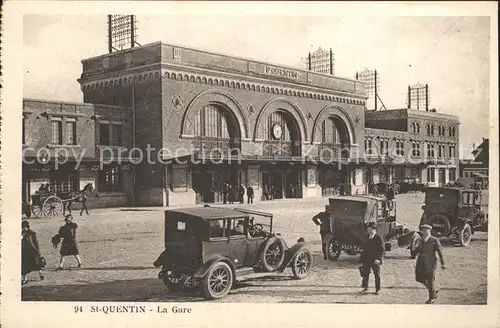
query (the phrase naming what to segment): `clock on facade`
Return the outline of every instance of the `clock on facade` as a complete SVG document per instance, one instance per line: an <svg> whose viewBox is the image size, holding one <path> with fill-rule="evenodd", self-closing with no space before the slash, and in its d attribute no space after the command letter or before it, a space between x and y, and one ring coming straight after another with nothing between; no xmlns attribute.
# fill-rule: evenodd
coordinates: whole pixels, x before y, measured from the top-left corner
<svg viewBox="0 0 500 328"><path fill-rule="evenodd" d="M276 139L280 139L282 135L282 128L280 124L274 124L272 131L273 133L273 137Z"/></svg>

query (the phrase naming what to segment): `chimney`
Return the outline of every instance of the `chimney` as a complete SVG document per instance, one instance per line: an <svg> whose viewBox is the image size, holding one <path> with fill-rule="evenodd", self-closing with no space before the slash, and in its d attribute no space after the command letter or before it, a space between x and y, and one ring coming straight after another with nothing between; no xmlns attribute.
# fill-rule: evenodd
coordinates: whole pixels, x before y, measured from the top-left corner
<svg viewBox="0 0 500 328"><path fill-rule="evenodd" d="M475 144L474 142L472 145L473 150L475 150L476 149Z"/></svg>

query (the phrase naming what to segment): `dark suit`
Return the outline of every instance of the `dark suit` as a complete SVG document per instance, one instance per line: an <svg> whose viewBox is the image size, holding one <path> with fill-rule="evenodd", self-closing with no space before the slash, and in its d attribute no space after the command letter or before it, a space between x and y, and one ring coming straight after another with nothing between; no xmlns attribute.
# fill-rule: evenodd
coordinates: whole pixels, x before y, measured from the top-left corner
<svg viewBox="0 0 500 328"><path fill-rule="evenodd" d="M248 204L253 204L254 192L253 187L249 186L247 188L247 192Z"/></svg>
<svg viewBox="0 0 500 328"><path fill-rule="evenodd" d="M320 226L320 233L322 241L322 250L324 255L324 259L327 259L328 244L330 241L332 237L330 223L330 213L326 211L319 213L312 218L312 220L315 224Z"/></svg>
<svg viewBox="0 0 500 328"><path fill-rule="evenodd" d="M426 286L429 292L429 299L433 299L436 297L435 278L435 272L437 265L437 260L436 253L438 254L441 264L444 265L444 259L441 248L441 244L437 238L429 235L429 238L426 242L423 237L420 241L417 253L418 256L416 266L416 280Z"/></svg>
<svg viewBox="0 0 500 328"><path fill-rule="evenodd" d="M380 290L381 285L380 278L380 267L384 253L384 244L382 239L377 233L370 240L369 236L363 244L363 250L361 254L361 259L363 266L363 273L362 288L367 289L370 271L373 271L375 278L376 291ZM376 265L375 260L381 261Z"/></svg>

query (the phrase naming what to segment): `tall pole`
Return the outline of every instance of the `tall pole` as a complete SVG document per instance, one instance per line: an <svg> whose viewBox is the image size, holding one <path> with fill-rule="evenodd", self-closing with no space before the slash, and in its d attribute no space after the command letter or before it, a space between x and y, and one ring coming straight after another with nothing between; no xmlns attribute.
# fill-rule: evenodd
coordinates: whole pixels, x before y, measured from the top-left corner
<svg viewBox="0 0 500 328"><path fill-rule="evenodd" d="M374 79L375 85L374 85L375 101L375 109L376 111L378 106L377 101L378 96L377 83L377 72L375 69L374 74Z"/></svg>
<svg viewBox="0 0 500 328"><path fill-rule="evenodd" d="M311 54L309 51L308 60L308 66L310 72L311 70Z"/></svg>
<svg viewBox="0 0 500 328"><path fill-rule="evenodd" d="M331 47L330 50L330 75L333 75L333 55Z"/></svg>
<svg viewBox="0 0 500 328"><path fill-rule="evenodd" d="M135 80L133 80L132 85L132 138L132 146L135 151L136 143L136 125L135 104ZM136 185L136 169L134 165L132 172L132 205L134 206L136 205L135 201L136 199L135 195Z"/></svg>
<svg viewBox="0 0 500 328"><path fill-rule="evenodd" d="M131 48L133 48L135 44L135 38L134 40L135 32L134 15L130 15L131 23Z"/></svg>
<svg viewBox="0 0 500 328"><path fill-rule="evenodd" d="M418 88L416 89L417 93L417 110L420 110L420 88Z"/></svg>
<svg viewBox="0 0 500 328"><path fill-rule="evenodd" d="M112 15L108 15L108 49L109 53L112 53L112 19Z"/></svg>
<svg viewBox="0 0 500 328"><path fill-rule="evenodd" d="M426 111L429 111L429 107L428 94L428 84L425 85L426 101Z"/></svg>
<svg viewBox="0 0 500 328"><path fill-rule="evenodd" d="M408 108L411 109L411 88L409 84L408 89Z"/></svg>

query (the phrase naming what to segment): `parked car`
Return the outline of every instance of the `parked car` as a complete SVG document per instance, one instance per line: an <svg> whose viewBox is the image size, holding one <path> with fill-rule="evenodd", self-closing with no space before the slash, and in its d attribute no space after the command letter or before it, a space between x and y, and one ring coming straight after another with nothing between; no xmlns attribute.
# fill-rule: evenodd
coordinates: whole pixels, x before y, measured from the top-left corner
<svg viewBox="0 0 500 328"><path fill-rule="evenodd" d="M457 242L462 246L466 246L470 243L472 236L476 231L487 230L488 215L487 212L487 204L483 199L483 194L481 190L459 187L430 187L426 189L425 204L421 207L424 211L421 218L420 225L424 224L428 224L432 226L432 233L435 237L442 238L447 238Z"/></svg>
<svg viewBox="0 0 500 328"><path fill-rule="evenodd" d="M331 229L333 237L328 246L329 259L335 261L340 257L342 250L349 255L355 255L362 252L362 246L364 241L367 236L367 226L369 222L375 222L377 227L377 232L383 239L386 251L391 251L393 245L410 248L412 252L416 251L416 242L419 238L418 233L412 232L403 225L396 221L396 201L387 199L384 197L360 195L353 196L345 196L330 198L329 202L331 210L330 219Z"/></svg>
<svg viewBox="0 0 500 328"><path fill-rule="evenodd" d="M302 279L308 276L313 265L313 256L308 247L309 243L301 241L289 248L281 236L273 232L273 214L237 208L233 209L214 207L195 207L165 211L165 249L154 263L155 267L162 267L159 277L170 290L191 289L199 287L206 299L218 299L226 296L238 278L245 275L261 272L276 272L283 273L286 268L291 267L293 276L297 279Z"/></svg>

